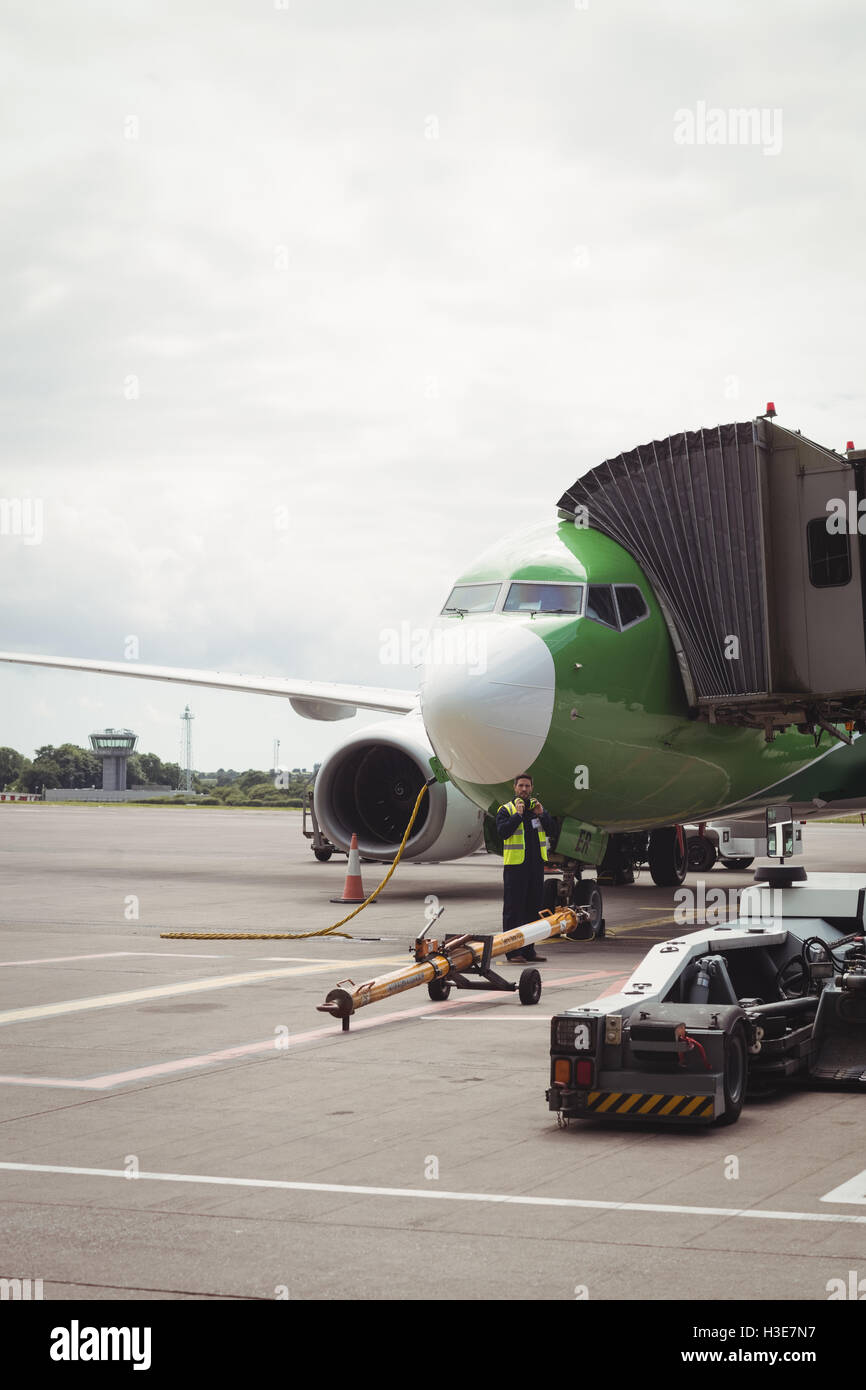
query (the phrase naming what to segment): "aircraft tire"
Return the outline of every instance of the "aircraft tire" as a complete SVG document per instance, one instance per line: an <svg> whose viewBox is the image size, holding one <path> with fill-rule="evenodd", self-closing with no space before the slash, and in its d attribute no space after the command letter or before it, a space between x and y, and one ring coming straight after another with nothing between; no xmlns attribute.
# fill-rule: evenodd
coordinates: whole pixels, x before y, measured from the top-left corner
<svg viewBox="0 0 866 1390"><path fill-rule="evenodd" d="M586 939L603 937L604 933L603 899L601 890L596 882L591 880L582 880L574 884L572 895L572 905L590 908L591 919L587 926L587 933L586 937L576 935L574 939Z"/></svg>
<svg viewBox="0 0 866 1390"><path fill-rule="evenodd" d="M679 849L676 827L667 827L652 831L650 835L648 857L650 872L654 883L661 887L675 887L681 885L684 881L688 867L686 854Z"/></svg>
<svg viewBox="0 0 866 1390"><path fill-rule="evenodd" d="M715 844L706 837L699 835L688 836L687 845L688 872L708 872L714 868L717 856Z"/></svg>
<svg viewBox="0 0 866 1390"><path fill-rule="evenodd" d="M554 877L546 877L544 881L543 888L542 907L547 910L552 911L556 911L559 906L559 901L558 892L561 882L560 878Z"/></svg>

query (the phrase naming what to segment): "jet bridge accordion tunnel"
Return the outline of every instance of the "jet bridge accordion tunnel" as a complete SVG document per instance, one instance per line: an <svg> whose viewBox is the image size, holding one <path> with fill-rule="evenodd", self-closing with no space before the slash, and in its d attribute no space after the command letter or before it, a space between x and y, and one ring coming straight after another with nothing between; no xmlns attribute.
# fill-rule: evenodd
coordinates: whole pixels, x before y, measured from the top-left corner
<svg viewBox="0 0 866 1390"><path fill-rule="evenodd" d="M688 701L697 716L713 722L762 727L771 739L775 730L793 724L813 732L842 722L866 730L866 536L859 532L860 504L866 514L866 450L837 454L763 417L753 420L673 435L609 459L578 479L559 501L559 515L603 532L623 546L643 568L663 611L673 642Z"/></svg>

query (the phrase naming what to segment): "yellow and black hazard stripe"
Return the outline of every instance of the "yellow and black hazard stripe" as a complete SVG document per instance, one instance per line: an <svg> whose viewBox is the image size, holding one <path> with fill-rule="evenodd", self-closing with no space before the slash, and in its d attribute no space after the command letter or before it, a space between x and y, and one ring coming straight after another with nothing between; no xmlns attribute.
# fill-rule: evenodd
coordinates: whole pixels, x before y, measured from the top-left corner
<svg viewBox="0 0 866 1390"><path fill-rule="evenodd" d="M586 1110L597 1114L672 1119L712 1120L715 1116L714 1098L704 1095L692 1096L681 1094L666 1095L659 1093L624 1093L605 1091L589 1091L586 1100Z"/></svg>

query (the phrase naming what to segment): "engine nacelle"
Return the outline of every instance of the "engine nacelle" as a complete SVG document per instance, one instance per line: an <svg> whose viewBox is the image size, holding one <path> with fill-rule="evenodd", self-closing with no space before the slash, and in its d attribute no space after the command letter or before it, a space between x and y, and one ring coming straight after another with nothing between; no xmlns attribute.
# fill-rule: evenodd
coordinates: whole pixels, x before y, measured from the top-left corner
<svg viewBox="0 0 866 1390"><path fill-rule="evenodd" d="M431 775L430 758L434 755L419 715L409 715L358 731L324 759L318 771L314 789L315 812L321 830L339 849L348 849L353 831L357 833L360 853L369 858L391 861L397 851L420 789ZM484 813L451 784L432 784L422 802L402 858L424 862L456 859L473 852L482 844Z"/></svg>

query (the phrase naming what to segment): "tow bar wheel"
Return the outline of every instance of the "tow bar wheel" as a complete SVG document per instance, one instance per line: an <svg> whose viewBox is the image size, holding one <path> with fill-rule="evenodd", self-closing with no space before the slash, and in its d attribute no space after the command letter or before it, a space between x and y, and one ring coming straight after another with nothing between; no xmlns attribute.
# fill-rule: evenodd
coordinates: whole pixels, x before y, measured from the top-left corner
<svg viewBox="0 0 866 1390"><path fill-rule="evenodd" d="M518 983L518 991L520 1002L525 1005L534 1005L539 1002L542 990L542 981L540 973L537 969L529 968L522 971Z"/></svg>
<svg viewBox="0 0 866 1390"><path fill-rule="evenodd" d="M451 989L451 983L444 979L437 979L428 983L428 993L431 1000L438 1002L444 1001L448 999Z"/></svg>

